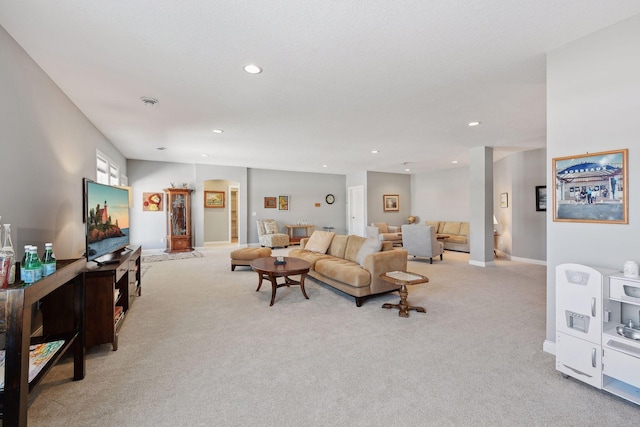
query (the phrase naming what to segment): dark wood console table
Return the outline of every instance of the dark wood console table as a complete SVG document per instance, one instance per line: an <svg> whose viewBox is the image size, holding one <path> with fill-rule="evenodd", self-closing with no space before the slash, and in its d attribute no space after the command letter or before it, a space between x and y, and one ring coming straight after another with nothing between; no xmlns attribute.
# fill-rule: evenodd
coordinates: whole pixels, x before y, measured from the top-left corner
<svg viewBox="0 0 640 427"><path fill-rule="evenodd" d="M27 426L27 406L29 394L66 351L71 349L73 353L73 380L81 380L85 377L84 322L84 275L86 258L74 260L58 260L56 272L31 284L17 283L0 291L0 327L6 331L4 378L4 389L0 392L2 419L2 426ZM30 346L53 343L61 340L62 344L49 354L40 371L29 381ZM43 317L43 336L32 337L32 319L40 300ZM64 299L69 299L61 306L57 304Z"/></svg>

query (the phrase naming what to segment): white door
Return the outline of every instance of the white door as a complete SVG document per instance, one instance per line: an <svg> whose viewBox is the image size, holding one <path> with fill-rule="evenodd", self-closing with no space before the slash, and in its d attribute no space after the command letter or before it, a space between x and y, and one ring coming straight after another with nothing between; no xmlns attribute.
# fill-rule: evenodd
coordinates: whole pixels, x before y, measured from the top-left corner
<svg viewBox="0 0 640 427"><path fill-rule="evenodd" d="M348 234L358 235L364 237L365 235L364 201L364 187L362 186L348 187L348 208L347 206L348 214Z"/></svg>

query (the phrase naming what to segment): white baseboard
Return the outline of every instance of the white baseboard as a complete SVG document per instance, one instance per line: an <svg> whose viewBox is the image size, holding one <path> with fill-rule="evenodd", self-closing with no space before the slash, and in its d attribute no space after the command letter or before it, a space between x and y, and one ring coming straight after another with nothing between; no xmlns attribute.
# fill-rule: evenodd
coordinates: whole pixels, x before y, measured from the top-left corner
<svg viewBox="0 0 640 427"><path fill-rule="evenodd" d="M538 260L526 258L516 257L510 257L511 260L515 261L528 263L546 266L547 264L546 260Z"/></svg>
<svg viewBox="0 0 640 427"><path fill-rule="evenodd" d="M550 354L555 355L556 353L556 343L548 340L545 340L543 343L543 351L544 351Z"/></svg>
<svg viewBox="0 0 640 427"><path fill-rule="evenodd" d="M469 260L469 264L472 265L482 267L488 267L495 266L495 262L493 261L483 262L481 261Z"/></svg>

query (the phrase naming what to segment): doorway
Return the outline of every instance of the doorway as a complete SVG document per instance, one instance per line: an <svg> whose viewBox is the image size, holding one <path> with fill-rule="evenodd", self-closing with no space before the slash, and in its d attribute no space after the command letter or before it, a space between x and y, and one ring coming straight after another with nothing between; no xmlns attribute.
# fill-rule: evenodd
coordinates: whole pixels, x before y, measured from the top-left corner
<svg viewBox="0 0 640 427"><path fill-rule="evenodd" d="M364 237L365 235L365 224L364 201L364 186L348 187L348 234L358 235Z"/></svg>

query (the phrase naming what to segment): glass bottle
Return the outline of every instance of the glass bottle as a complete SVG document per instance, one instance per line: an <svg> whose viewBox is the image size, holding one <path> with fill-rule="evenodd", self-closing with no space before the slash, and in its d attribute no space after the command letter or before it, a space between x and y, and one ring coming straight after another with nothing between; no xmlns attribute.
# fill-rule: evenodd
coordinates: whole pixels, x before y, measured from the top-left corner
<svg viewBox="0 0 640 427"><path fill-rule="evenodd" d="M42 266L39 258L37 252L37 246L31 246L29 249L29 254L26 262L25 269L25 273L24 282L29 284L34 282L38 280L42 277Z"/></svg>
<svg viewBox="0 0 640 427"><path fill-rule="evenodd" d="M50 275L56 271L56 260L55 255L53 252L53 243L45 243L45 251L43 255L42 262L42 276L44 277Z"/></svg>
<svg viewBox="0 0 640 427"><path fill-rule="evenodd" d="M11 237L10 224L3 224L3 244L0 250L0 258L2 262L2 274L3 278L2 283L2 288L6 288L9 284L13 284L15 277L15 266L13 262L15 253L13 247Z"/></svg>
<svg viewBox="0 0 640 427"><path fill-rule="evenodd" d="M21 261L20 268L20 275L21 281L25 281L25 276L26 278L25 271L25 266L26 266L29 255L31 245L24 245L24 252L23 257Z"/></svg>

